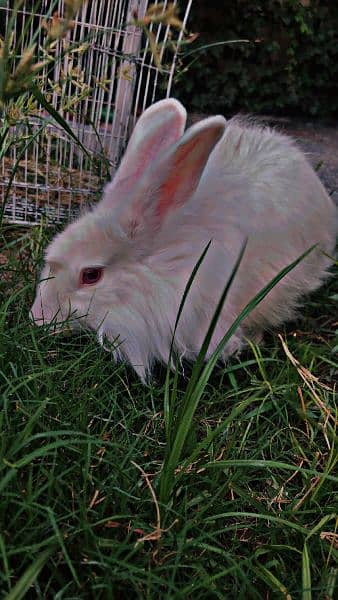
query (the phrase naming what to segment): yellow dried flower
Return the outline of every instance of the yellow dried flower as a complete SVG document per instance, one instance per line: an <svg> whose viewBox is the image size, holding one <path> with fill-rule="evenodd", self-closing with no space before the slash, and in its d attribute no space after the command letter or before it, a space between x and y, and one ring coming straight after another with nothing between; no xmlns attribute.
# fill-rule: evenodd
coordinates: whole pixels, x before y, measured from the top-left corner
<svg viewBox="0 0 338 600"><path fill-rule="evenodd" d="M66 19L70 19L74 17L74 16L78 11L81 7L84 2L84 0L65 0L64 5L65 3L65 15Z"/></svg>
<svg viewBox="0 0 338 600"><path fill-rule="evenodd" d="M122 66L118 71L118 76L119 78L127 81L131 81L133 80L133 76L131 71L131 67L130 65L128 66Z"/></svg>
<svg viewBox="0 0 338 600"><path fill-rule="evenodd" d="M156 5L151 5L148 9L144 18L143 21L145 25L152 23L162 23L166 25L172 26L178 29L183 29L183 23L177 16L178 9L176 5L170 2L165 9L165 2L163 2Z"/></svg>
<svg viewBox="0 0 338 600"><path fill-rule="evenodd" d="M15 71L14 76L15 79L19 79L22 75L26 76L31 70L35 52L36 44L34 44L34 45L27 49L25 51L21 58L19 63Z"/></svg>
<svg viewBox="0 0 338 600"><path fill-rule="evenodd" d="M62 18L57 11L53 13L50 23L43 22L43 28L47 29L48 35L48 39L52 41L59 39L64 38L69 30L73 29L75 25L75 22L67 18Z"/></svg>
<svg viewBox="0 0 338 600"><path fill-rule="evenodd" d="M22 113L20 108L17 104L11 103L7 108L6 115L9 125L16 125L21 118L22 117Z"/></svg>
<svg viewBox="0 0 338 600"><path fill-rule="evenodd" d="M184 31L183 23L177 16L177 6L172 2L167 5L163 2L151 5L148 9L143 19L139 19L136 10L133 14L133 25L140 27L148 38L150 49L152 53L154 62L157 68L161 71L161 48L159 44L157 44L154 32L149 29L149 25L154 24L163 24L167 26L171 26L177 29Z"/></svg>

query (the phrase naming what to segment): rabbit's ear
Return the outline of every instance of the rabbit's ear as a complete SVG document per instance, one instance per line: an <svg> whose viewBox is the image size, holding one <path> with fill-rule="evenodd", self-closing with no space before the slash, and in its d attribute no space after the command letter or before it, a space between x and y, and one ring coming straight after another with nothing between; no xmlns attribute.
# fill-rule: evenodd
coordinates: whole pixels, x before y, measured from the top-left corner
<svg viewBox="0 0 338 600"><path fill-rule="evenodd" d="M223 135L226 121L222 116L217 116L206 119L190 128L177 143L173 146L152 165L143 176L133 193L133 197L123 205L117 206L116 216L121 226L130 236L134 236L139 229L153 230L159 228L167 214L186 203L191 197L198 185L202 174L213 148Z"/></svg>
<svg viewBox="0 0 338 600"><path fill-rule="evenodd" d="M167 212L187 202L197 187L209 157L214 147L223 135L226 122L223 116L217 116L206 119L191 127L175 146L170 149L165 159L163 167L163 174L159 173L161 181L155 202L156 212L160 217L164 216Z"/></svg>
<svg viewBox="0 0 338 600"><path fill-rule="evenodd" d="M164 151L178 140L183 134L186 122L186 110L180 102L174 99L165 99L156 103L148 108L141 116L137 122L129 141L126 151L112 182L106 186L102 202L107 206L110 202L115 205L122 200L123 194L136 184L146 169L158 156L160 152Z"/></svg>

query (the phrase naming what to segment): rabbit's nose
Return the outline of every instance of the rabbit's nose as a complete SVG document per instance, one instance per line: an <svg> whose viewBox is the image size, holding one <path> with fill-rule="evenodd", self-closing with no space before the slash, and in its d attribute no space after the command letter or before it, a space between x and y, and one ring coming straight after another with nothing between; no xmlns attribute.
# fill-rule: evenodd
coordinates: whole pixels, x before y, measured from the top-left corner
<svg viewBox="0 0 338 600"><path fill-rule="evenodd" d="M34 325L40 326L44 324L44 321L42 317L40 318L35 317L32 311L30 311L29 316L31 320L32 322L33 320Z"/></svg>
<svg viewBox="0 0 338 600"><path fill-rule="evenodd" d="M42 308L40 304L40 308L39 306L40 303L38 303L35 301L29 313L29 316L31 320L32 321L37 325L42 325L44 321L42 312Z"/></svg>
<svg viewBox="0 0 338 600"><path fill-rule="evenodd" d="M35 310L32 308L29 314L29 316L34 325L40 326L48 322L47 319L45 319L43 314L41 312L40 314Z"/></svg>
<svg viewBox="0 0 338 600"><path fill-rule="evenodd" d="M40 326L47 323L50 323L53 319L55 315L54 311L52 311L41 302L40 297L34 302L29 314L30 318L34 323L36 325Z"/></svg>

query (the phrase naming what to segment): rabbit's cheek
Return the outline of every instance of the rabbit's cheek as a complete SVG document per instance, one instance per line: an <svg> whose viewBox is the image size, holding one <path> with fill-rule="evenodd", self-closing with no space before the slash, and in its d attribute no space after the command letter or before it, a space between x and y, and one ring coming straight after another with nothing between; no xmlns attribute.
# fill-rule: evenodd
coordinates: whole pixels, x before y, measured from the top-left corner
<svg viewBox="0 0 338 600"><path fill-rule="evenodd" d="M84 290L80 290L74 295L71 300L71 305L74 318L81 321L81 325L85 324L93 313L95 313L96 307L96 300L94 291Z"/></svg>

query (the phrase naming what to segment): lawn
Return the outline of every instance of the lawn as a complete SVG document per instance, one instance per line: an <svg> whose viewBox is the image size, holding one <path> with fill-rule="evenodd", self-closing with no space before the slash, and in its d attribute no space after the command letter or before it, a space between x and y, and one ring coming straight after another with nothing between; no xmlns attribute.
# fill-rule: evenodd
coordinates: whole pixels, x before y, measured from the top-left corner
<svg viewBox="0 0 338 600"><path fill-rule="evenodd" d="M332 278L321 291L306 301L302 319L275 333L268 332L262 346L253 346L225 366L216 366L204 388L188 364L179 376L166 379L166 367L157 367L152 382L144 387L127 367L115 364L90 333L73 337L49 335L48 331L30 325L28 314L46 235L42 226L26 230L3 225L0 240L0 390L1 400L0 519L0 588L5 599L34 598L192 598L332 600L337 577L337 446L336 435L337 409L334 387L337 376L337 278ZM189 388L196 404L186 412Z"/></svg>

